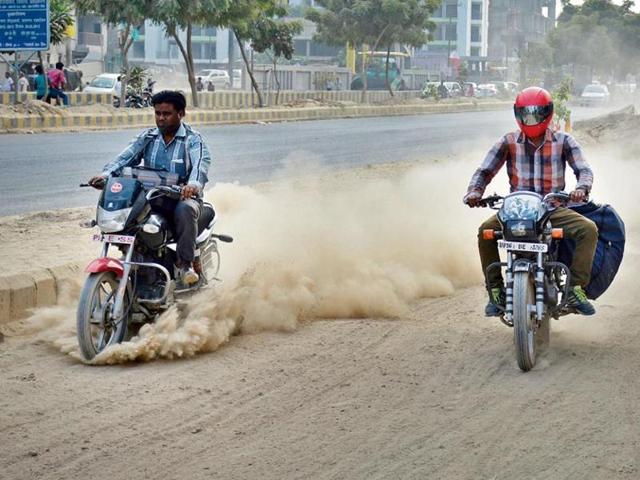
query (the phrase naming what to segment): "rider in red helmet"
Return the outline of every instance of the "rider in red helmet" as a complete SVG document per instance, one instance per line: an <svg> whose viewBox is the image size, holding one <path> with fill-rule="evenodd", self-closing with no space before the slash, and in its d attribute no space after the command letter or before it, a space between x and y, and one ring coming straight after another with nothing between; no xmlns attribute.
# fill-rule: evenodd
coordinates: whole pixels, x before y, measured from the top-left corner
<svg viewBox="0 0 640 480"><path fill-rule="evenodd" d="M549 126L553 116L553 103L551 95L545 89L530 86L519 93L514 104L514 112L519 131L508 133L499 140L489 152L482 164L473 175L463 202L471 207L476 207L487 186L505 163L511 191L533 191L543 196L552 192L565 191L565 172L567 164L576 176L577 184L571 195L571 200L578 203L586 200L593 184L593 172L584 157L581 147L572 136L564 132L554 132ZM597 242L597 226L590 220L568 208L559 208L549 217L553 227L563 228L565 237L574 241L576 245L574 257L571 267L571 281L568 305L583 315L595 314L594 306L588 301L584 289L588 285ZM480 226L478 241L483 273L489 264L500 261L496 240L484 240L482 234L485 229L500 230L498 217L494 215ZM497 306L505 306L505 291L501 272L494 268L486 280L490 298L485 310L485 316L500 316L501 310Z"/></svg>

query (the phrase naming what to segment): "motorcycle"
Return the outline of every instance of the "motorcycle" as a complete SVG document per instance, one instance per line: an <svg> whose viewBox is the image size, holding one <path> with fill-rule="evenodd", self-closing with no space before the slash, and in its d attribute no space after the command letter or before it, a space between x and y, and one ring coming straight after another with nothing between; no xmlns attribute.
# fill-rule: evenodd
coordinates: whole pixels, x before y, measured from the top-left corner
<svg viewBox="0 0 640 480"><path fill-rule="evenodd" d="M99 199L95 220L81 222L81 226L89 228L98 227L101 233L93 235L93 239L102 243L101 254L84 269L88 274L81 292L77 312L77 334L81 353L86 360L90 360L107 347L121 342L136 332L143 324L152 322L171 306L184 300L190 295L209 287L217 277L220 266L220 254L217 241L229 243L234 240L229 236L214 233L216 214L212 204L204 202L198 225L198 236L196 242L196 257L192 266L200 278L193 286L182 283L177 274L176 250L170 221L151 207L159 202L180 200L181 187L162 184L162 174L156 170L140 167L135 169L125 168L122 176L108 178ZM117 247L122 257L108 256L111 247Z"/></svg>
<svg viewBox="0 0 640 480"><path fill-rule="evenodd" d="M495 195L482 199L479 204L498 211L497 217L503 230L483 230L482 235L485 240L497 240L498 248L506 252L506 262L494 262L486 268L485 277L494 269L505 269L506 299L505 307L497 306L502 312L500 319L506 325L513 328L517 361L521 370L528 371L535 366L537 353L548 345L550 336L550 319L578 312L567 306L570 283L570 269L558 260L558 252L564 229L552 228L549 218L556 208L567 206L570 196L563 192L547 194L544 198L535 192L513 192L505 197Z"/></svg>

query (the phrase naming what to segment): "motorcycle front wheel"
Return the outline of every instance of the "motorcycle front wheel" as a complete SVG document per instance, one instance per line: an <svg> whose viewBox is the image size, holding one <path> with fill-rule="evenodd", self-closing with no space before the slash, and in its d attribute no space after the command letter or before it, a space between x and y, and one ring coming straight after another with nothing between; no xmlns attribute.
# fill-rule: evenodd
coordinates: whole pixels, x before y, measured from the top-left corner
<svg viewBox="0 0 640 480"><path fill-rule="evenodd" d="M122 342L126 333L130 314L130 295L126 292L123 307L124 316L116 321L111 320L111 313L114 308L119 281L115 273L111 272L90 273L86 280L80 296L77 312L77 335L80 349L83 356L86 360L91 360L108 346Z"/></svg>
<svg viewBox="0 0 640 480"><path fill-rule="evenodd" d="M513 301L513 320L516 355L519 368L524 371L529 371L535 366L536 358L536 328L535 311L533 307L535 306L535 289L532 276L527 272L516 272L514 276Z"/></svg>

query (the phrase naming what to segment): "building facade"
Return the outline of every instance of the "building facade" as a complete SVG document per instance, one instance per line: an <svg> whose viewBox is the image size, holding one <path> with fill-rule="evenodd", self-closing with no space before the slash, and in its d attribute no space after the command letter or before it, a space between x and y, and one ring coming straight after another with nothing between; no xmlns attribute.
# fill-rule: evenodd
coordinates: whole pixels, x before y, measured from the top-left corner
<svg viewBox="0 0 640 480"><path fill-rule="evenodd" d="M489 12L490 25L488 57L492 62L507 64L519 58L521 50L526 48L529 43L536 43L543 42L547 33L555 27L556 11L556 0L490 0Z"/></svg>
<svg viewBox="0 0 640 480"><path fill-rule="evenodd" d="M488 52L489 22L489 6L490 0L443 0L441 5L433 14L431 20L436 26L434 31L430 32L433 39L426 45L415 51L413 66L419 68L423 68L447 78L456 76L456 69L460 62L466 62L470 70L474 71L482 66L486 59Z"/></svg>

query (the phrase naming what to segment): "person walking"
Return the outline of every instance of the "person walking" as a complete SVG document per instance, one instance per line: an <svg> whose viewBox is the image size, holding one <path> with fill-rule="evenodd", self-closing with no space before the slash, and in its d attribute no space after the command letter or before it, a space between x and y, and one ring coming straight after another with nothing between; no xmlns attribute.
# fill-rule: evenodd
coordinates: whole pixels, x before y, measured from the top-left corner
<svg viewBox="0 0 640 480"><path fill-rule="evenodd" d="M49 97L45 98L47 91L47 81L42 65L36 65L35 69L36 75L35 79L36 99L41 100L45 99L46 103L50 103Z"/></svg>
<svg viewBox="0 0 640 480"><path fill-rule="evenodd" d="M64 106L68 106L68 96L64 93L64 89L66 81L63 69L65 65L61 62L57 62L55 68L55 69L49 71L47 75L50 87L48 97L50 104L50 99L54 98L58 99L58 106L61 98Z"/></svg>
<svg viewBox="0 0 640 480"><path fill-rule="evenodd" d="M11 92L13 91L14 81L10 72L5 72L5 79L2 85L2 91L7 92Z"/></svg>
<svg viewBox="0 0 640 480"><path fill-rule="evenodd" d="M21 93L25 93L29 91L29 82L24 73L24 72L21 71L19 75L18 85L19 87L19 92Z"/></svg>

